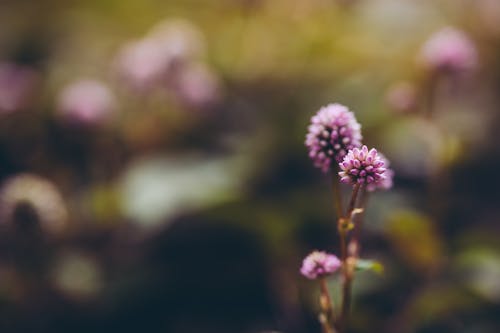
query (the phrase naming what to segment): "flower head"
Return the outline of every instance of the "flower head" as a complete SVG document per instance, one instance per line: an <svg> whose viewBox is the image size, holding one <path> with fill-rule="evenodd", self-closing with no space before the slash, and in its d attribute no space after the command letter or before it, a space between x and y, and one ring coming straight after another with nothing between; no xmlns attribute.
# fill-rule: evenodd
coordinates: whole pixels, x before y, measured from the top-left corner
<svg viewBox="0 0 500 333"><path fill-rule="evenodd" d="M341 262L337 256L321 251L312 251L303 261L302 266L300 270L302 274L306 277L310 279L315 279L318 277L329 275L333 273L339 269L341 265Z"/></svg>
<svg viewBox="0 0 500 333"><path fill-rule="evenodd" d="M117 56L115 62L115 66L119 77L128 87L140 92L145 91L159 84L164 80L171 65L170 55L165 53L162 47L158 44L156 40L146 39L128 42L122 47Z"/></svg>
<svg viewBox="0 0 500 333"><path fill-rule="evenodd" d="M136 41L132 41L124 45L117 55L115 62L116 71L120 79L122 79L127 86L138 92L144 93L158 88L161 90L167 82L175 78L171 77L185 65L190 63L202 57L205 52L205 41L202 32L194 25L188 21L180 19L169 19L154 26L148 34L142 38Z"/></svg>
<svg viewBox="0 0 500 333"><path fill-rule="evenodd" d="M350 149L361 146L362 135L360 130L361 126L357 121L353 113L345 106L338 104L330 104L321 108L316 115L311 118L311 124L308 128L305 144L309 150L309 155L314 162L315 166L322 169L323 172L327 172L332 166L332 160L340 162Z"/></svg>
<svg viewBox="0 0 500 333"><path fill-rule="evenodd" d="M435 70L442 70L456 72L472 69L477 65L477 53L476 48L473 43L466 34L459 30L451 27L447 27L432 35L423 46L420 53L421 60L426 67Z"/></svg>
<svg viewBox="0 0 500 333"><path fill-rule="evenodd" d="M190 66L186 66L182 71L179 71L178 76L172 83L172 87L175 92L177 97L181 103L188 107L202 109L214 105L220 97L220 82L215 72L208 67L201 64L191 64Z"/></svg>
<svg viewBox="0 0 500 333"><path fill-rule="evenodd" d="M116 101L115 97L106 85L97 80L85 79L81 79L67 85L61 92L59 96L58 107L59 114L63 119L75 124L82 125L97 125L106 123L114 116L116 109Z"/></svg>
<svg viewBox="0 0 500 333"><path fill-rule="evenodd" d="M387 168L386 169L384 173L384 177L380 182L368 184L366 187L367 191L372 192L376 190L387 190L391 188L392 188L393 184L394 172L393 170L389 168L390 164L389 160L381 153L379 152L378 154L380 158L384 163L384 168Z"/></svg>
<svg viewBox="0 0 500 333"><path fill-rule="evenodd" d="M385 178L385 173L386 169L384 166L384 162L376 149L369 150L365 145L361 149L357 148L351 149L344 158L343 162L339 163L341 171L339 173L342 182L352 184L367 184L380 185Z"/></svg>

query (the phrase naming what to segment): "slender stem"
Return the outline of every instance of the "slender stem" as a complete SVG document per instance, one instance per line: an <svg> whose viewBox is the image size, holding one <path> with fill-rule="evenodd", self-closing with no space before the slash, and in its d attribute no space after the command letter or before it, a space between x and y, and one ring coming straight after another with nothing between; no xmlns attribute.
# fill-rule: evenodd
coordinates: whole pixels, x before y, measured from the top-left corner
<svg viewBox="0 0 500 333"><path fill-rule="evenodd" d="M349 255L355 257L359 257L360 247L360 241L361 231L363 224L365 215L363 211L353 217L354 228L351 240L348 246ZM365 209L369 198L369 194L366 190L366 187L363 187L361 191L359 208Z"/></svg>
<svg viewBox="0 0 500 333"><path fill-rule="evenodd" d="M323 333L335 333L326 320L321 313L320 322L322 325L322 329Z"/></svg>
<svg viewBox="0 0 500 333"><path fill-rule="evenodd" d="M339 222L339 232L340 244L341 260L344 264L347 258L347 243L346 238L347 234L345 230L344 226L342 226L343 222Z"/></svg>
<svg viewBox="0 0 500 333"><path fill-rule="evenodd" d="M344 333L348 323L351 304L352 285L352 281L354 277L354 270L353 263L348 255L347 243L346 241L348 228L350 227L352 214L356 206L356 203L361 186L361 184L356 184L353 189L347 212L345 216L339 220L339 232L341 244L342 266L343 279L341 313L339 321L339 329L340 333Z"/></svg>
<svg viewBox="0 0 500 333"><path fill-rule="evenodd" d="M340 320L339 324L340 332L343 333L346 331L348 324L351 304L352 284L353 277L351 273L347 273L344 277L342 288L342 304Z"/></svg>
<svg viewBox="0 0 500 333"><path fill-rule="evenodd" d="M322 310L323 318L323 324L325 331L333 333L335 332L334 323L335 321L333 307L333 303L328 290L327 282L325 277L321 277L319 280L320 286L320 305Z"/></svg>
<svg viewBox="0 0 500 333"><path fill-rule="evenodd" d="M354 211L356 202L360 188L361 188L361 184L356 184L353 189L347 212L344 216L339 218L338 223L338 230L340 238L340 243L341 259L344 265L347 259L347 231L350 223L352 222L351 219L352 212Z"/></svg>
<svg viewBox="0 0 500 333"><path fill-rule="evenodd" d="M356 202L360 188L361 188L361 184L355 184L353 190L352 195L350 200L347 212L347 215L344 217L349 220L352 213L355 208Z"/></svg>

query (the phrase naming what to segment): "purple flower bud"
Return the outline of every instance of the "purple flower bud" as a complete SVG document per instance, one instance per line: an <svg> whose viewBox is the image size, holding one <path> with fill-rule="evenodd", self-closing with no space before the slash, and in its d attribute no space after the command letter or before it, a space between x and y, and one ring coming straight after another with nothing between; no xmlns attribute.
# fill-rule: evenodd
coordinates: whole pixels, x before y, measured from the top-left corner
<svg viewBox="0 0 500 333"><path fill-rule="evenodd" d="M341 267L341 262L337 256L321 251L312 251L303 261L302 266L300 270L302 275L310 279L315 279L319 277L326 276L332 274L336 271Z"/></svg>
<svg viewBox="0 0 500 333"><path fill-rule="evenodd" d="M108 122L114 114L116 109L116 101L114 96L106 85L98 81L86 79L83 79L70 84L63 89L59 96L58 107L58 111L60 115L64 120L81 125L99 125Z"/></svg>
<svg viewBox="0 0 500 333"><path fill-rule="evenodd" d="M379 152L378 154L380 158L384 163L384 168L386 169L384 173L384 178L378 182L376 183L371 183L366 186L367 191L372 192L376 190L387 190L391 188L392 188L393 184L394 172L393 170L389 168L390 164L389 160L381 153ZM368 166L371 167L373 166Z"/></svg>
<svg viewBox="0 0 500 333"><path fill-rule="evenodd" d="M330 104L321 108L316 115L311 118L311 124L308 129L306 137L305 144L309 150L309 155L314 162L315 166L322 169L323 172L327 172L332 166L332 160L340 163L348 150L361 146L362 135L361 134L361 126L357 121L353 113L345 106L338 104Z"/></svg>
<svg viewBox="0 0 500 333"><path fill-rule="evenodd" d="M446 27L434 34L426 41L421 50L420 54L420 58L424 66L433 70L440 70L452 72L460 72L472 69L477 66L477 51L475 46L465 33L457 29L450 27Z"/></svg>
<svg viewBox="0 0 500 333"><path fill-rule="evenodd" d="M386 169L384 165L384 161L375 149L368 150L368 149L364 144L361 148L355 148L349 151L344 158L343 162L339 164L341 170L339 173L342 182L354 185L355 184L363 184L379 186L384 181L386 177L385 173Z"/></svg>

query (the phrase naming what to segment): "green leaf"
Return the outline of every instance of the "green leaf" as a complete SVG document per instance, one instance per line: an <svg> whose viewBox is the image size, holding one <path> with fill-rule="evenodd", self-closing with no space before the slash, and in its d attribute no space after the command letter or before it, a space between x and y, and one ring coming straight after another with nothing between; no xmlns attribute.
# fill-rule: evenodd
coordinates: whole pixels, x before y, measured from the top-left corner
<svg viewBox="0 0 500 333"><path fill-rule="evenodd" d="M380 262L373 260L362 259L358 259L356 262L356 271L363 271L370 270L378 274L383 274L384 270L383 266Z"/></svg>

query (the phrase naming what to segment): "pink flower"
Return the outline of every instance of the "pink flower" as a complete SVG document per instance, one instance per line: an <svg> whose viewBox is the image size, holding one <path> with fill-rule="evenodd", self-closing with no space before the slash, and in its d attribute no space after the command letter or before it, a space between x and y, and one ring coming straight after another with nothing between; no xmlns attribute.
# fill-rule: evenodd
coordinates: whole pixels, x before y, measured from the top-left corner
<svg viewBox="0 0 500 333"><path fill-rule="evenodd" d="M188 21L177 19L171 19L160 23L154 27L146 36L141 39L127 43L123 47L119 52L115 61L116 69L120 78L131 88L140 92L147 92L152 89L159 88L161 89L168 81L173 79L173 75L185 65L194 61L202 56L205 48L203 36L198 28Z"/></svg>
<svg viewBox="0 0 500 333"><path fill-rule="evenodd" d="M96 80L83 79L72 83L65 87L59 95L58 108L59 114L64 120L81 125L98 125L108 122L114 114L116 109L116 101L114 96L106 85Z"/></svg>
<svg viewBox="0 0 500 333"><path fill-rule="evenodd" d="M151 88L165 80L165 78L171 66L171 60L169 55L165 53L161 45L157 41L149 39L143 39L125 44L118 54L116 61L117 72L120 77L129 87L138 91L143 91Z"/></svg>
<svg viewBox="0 0 500 333"><path fill-rule="evenodd" d="M316 279L316 278L332 274L340 268L341 262L337 256L321 251L312 251L303 261L302 266L300 270L302 275L310 279Z"/></svg>
<svg viewBox="0 0 500 333"><path fill-rule="evenodd" d="M190 66L186 66L183 70L179 71L177 78L172 83L172 87L175 92L177 97L181 103L188 107L197 108L202 108L214 105L218 100L220 96L220 84L217 75L209 68L201 64L191 64Z"/></svg>
<svg viewBox="0 0 500 333"><path fill-rule="evenodd" d="M477 51L475 46L465 33L457 29L450 27L446 27L433 35L426 41L421 50L420 55L421 60L424 66L434 70L441 70L455 72L459 72L472 69L477 66Z"/></svg>
<svg viewBox="0 0 500 333"><path fill-rule="evenodd" d="M339 173L342 182L352 184L369 184L380 185L385 178L385 174L386 169L384 166L384 162L381 157L375 149L368 150L367 146L363 146L361 149L355 148L349 151L342 162L339 165L341 170Z"/></svg>
<svg viewBox="0 0 500 333"><path fill-rule="evenodd" d="M309 155L316 167L321 168L323 172L327 172L332 166L332 160L340 162L350 149L360 146L362 138L361 131L361 126L357 121L353 113L345 106L338 104L329 104L318 111L316 115L311 118L311 124L308 128L305 144L309 150Z"/></svg>

